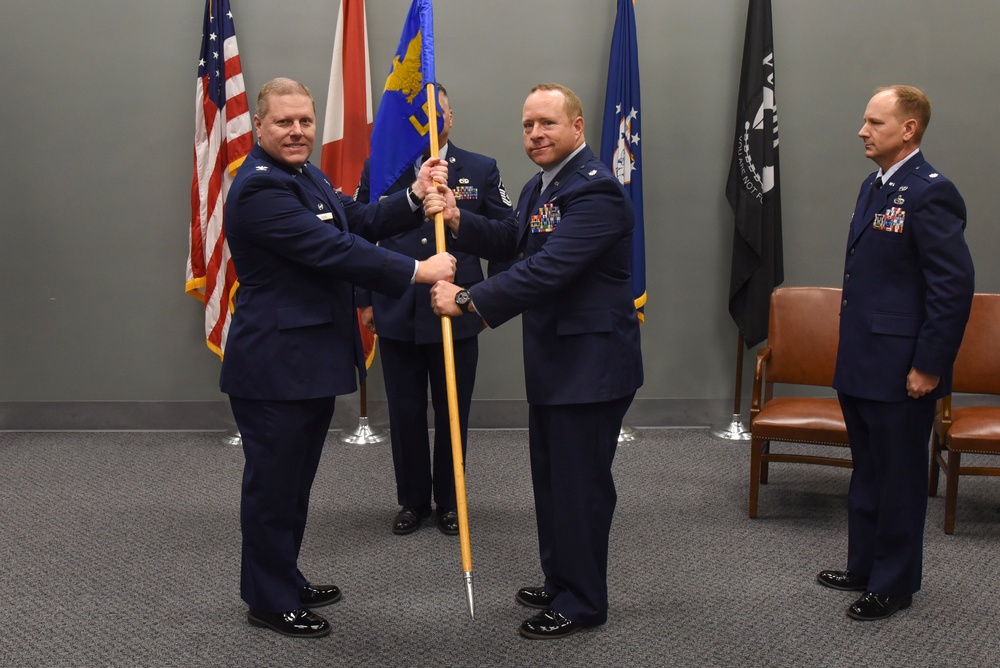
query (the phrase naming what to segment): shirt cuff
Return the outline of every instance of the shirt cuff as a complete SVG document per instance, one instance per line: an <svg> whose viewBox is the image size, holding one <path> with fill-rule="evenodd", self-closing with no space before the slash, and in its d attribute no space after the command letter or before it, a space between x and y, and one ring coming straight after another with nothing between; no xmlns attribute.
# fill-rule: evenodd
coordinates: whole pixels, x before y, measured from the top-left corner
<svg viewBox="0 0 1000 668"><path fill-rule="evenodd" d="M407 195L408 202L410 206L411 212L416 212L420 208L422 204L421 200L417 197L411 187L407 187L406 191Z"/></svg>

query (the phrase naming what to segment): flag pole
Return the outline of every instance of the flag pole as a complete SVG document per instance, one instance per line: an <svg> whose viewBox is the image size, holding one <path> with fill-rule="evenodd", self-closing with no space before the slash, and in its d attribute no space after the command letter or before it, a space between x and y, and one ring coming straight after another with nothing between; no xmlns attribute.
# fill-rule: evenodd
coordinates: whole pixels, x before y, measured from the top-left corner
<svg viewBox="0 0 1000 668"><path fill-rule="evenodd" d="M451 439L456 500L464 584L470 616L474 619L475 615L472 561L469 531L461 431L458 404L451 317L442 314L441 321L450 431ZM430 131L430 157L439 158L439 143L437 127L436 92L434 82L426 85L428 115ZM446 252L446 245L443 212L438 212L434 217L436 252Z"/></svg>
<svg viewBox="0 0 1000 668"><path fill-rule="evenodd" d="M741 395L744 341L741 331L738 336L735 380L734 403L732 418L729 424L713 430L711 435L725 440L740 441L748 441L752 438L750 432L743 426L741 416Z"/></svg>

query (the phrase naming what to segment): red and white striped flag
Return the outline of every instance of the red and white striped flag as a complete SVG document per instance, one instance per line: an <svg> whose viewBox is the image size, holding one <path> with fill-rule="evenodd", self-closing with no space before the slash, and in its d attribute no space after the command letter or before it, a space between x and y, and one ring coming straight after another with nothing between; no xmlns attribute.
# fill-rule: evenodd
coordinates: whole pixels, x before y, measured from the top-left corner
<svg viewBox="0 0 1000 668"><path fill-rule="evenodd" d="M342 0L338 15L327 100L321 157L321 168L336 188L351 196L356 192L365 161L369 154L373 119L366 19L363 0ZM374 357L375 335L359 324L367 366L371 365Z"/></svg>
<svg viewBox="0 0 1000 668"><path fill-rule="evenodd" d="M196 89L195 134L193 155L194 165L191 192L192 211L188 262L186 272L186 292L204 302L206 342L209 348L222 358L231 318L232 301L237 285L236 278L223 227L224 203L235 173L253 146L252 126L233 21L228 0L207 0Z"/></svg>

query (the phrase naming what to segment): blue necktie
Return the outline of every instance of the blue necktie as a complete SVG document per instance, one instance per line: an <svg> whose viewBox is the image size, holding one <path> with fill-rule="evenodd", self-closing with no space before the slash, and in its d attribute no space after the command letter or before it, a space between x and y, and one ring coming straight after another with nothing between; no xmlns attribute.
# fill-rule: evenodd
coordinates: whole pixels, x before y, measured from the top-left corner
<svg viewBox="0 0 1000 668"><path fill-rule="evenodd" d="M867 210L871 205L877 192L882 188L883 182L881 177L878 177L873 184L869 191L868 196L866 202L865 210Z"/></svg>
<svg viewBox="0 0 1000 668"><path fill-rule="evenodd" d="M528 208L529 217L538 207L538 203L542 190L542 176L539 174L537 181L530 200L529 199L530 204Z"/></svg>

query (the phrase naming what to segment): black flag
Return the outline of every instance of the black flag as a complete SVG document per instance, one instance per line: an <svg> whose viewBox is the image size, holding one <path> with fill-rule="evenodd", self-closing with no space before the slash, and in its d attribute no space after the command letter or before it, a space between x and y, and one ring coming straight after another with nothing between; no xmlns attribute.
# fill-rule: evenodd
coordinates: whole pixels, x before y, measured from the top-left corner
<svg viewBox="0 0 1000 668"><path fill-rule="evenodd" d="M783 270L778 151L778 121L775 97L773 38L770 0L750 0L746 29L732 161L725 193L735 215L735 225L729 298L729 310L749 349L767 338L769 299L774 288L783 282Z"/></svg>

